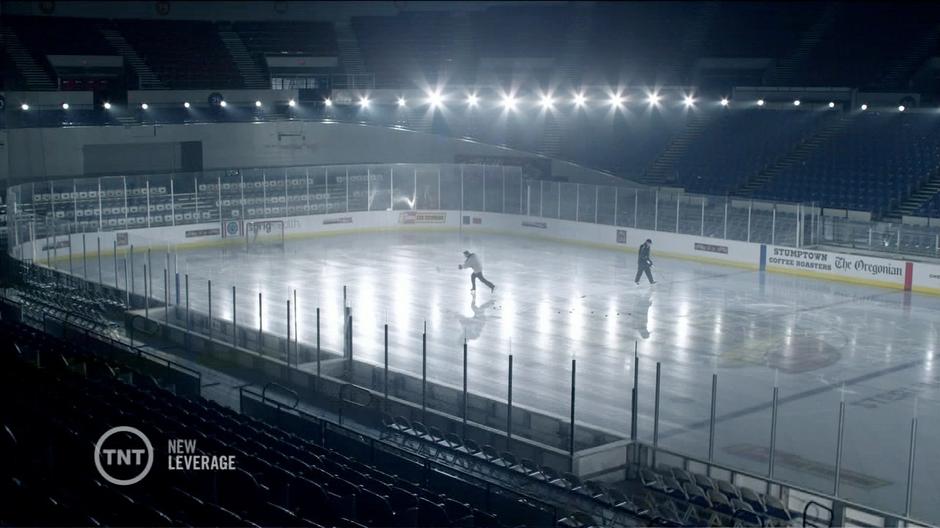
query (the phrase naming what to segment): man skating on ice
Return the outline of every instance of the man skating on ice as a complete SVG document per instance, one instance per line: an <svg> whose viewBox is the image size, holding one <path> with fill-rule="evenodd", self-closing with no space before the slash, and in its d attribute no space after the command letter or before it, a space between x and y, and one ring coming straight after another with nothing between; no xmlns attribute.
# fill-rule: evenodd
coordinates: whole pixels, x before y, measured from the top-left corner
<svg viewBox="0 0 940 528"><path fill-rule="evenodd" d="M652 242L651 239L647 239L639 248L638 257L638 267L634 282L638 285L642 274L645 272L647 278L650 284L655 284L651 272L652 262L650 258L650 250Z"/></svg>
<svg viewBox="0 0 940 528"><path fill-rule="evenodd" d="M495 290L495 285L486 279L483 275L482 265L479 257L465 249L463 253L466 258L464 264L458 265L458 269L469 268L473 270L471 277L472 292L475 292L476 279L478 278L493 291Z"/></svg>

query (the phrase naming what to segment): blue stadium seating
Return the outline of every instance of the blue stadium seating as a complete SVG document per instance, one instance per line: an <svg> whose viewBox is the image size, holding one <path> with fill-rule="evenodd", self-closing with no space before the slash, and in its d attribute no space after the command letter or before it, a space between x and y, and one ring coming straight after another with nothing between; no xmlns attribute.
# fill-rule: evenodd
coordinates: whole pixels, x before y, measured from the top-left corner
<svg viewBox="0 0 940 528"><path fill-rule="evenodd" d="M710 120L699 136L676 162L676 174L679 184L691 192L711 194L725 194L733 191L766 166L785 154L800 141L812 133L822 116L822 112L785 110L745 109L721 112Z"/></svg>
<svg viewBox="0 0 940 528"><path fill-rule="evenodd" d="M870 211L877 215L886 212L901 201L934 172L940 163L940 123L934 115L893 113L883 114L873 112L856 114L843 131L811 153L803 163L789 168L756 193L755 197L779 200L816 202L828 207Z"/></svg>

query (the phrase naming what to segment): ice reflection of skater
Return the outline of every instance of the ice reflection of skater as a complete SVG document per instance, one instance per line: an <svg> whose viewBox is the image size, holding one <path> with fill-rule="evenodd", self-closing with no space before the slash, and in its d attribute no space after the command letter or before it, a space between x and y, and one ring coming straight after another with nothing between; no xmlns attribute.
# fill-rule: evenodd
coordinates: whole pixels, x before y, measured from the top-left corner
<svg viewBox="0 0 940 528"><path fill-rule="evenodd" d="M464 335L467 340L473 340L478 338L482 333L486 320L486 310L493 305L494 300L490 300L478 307L474 296L471 304L471 308L474 314L471 318L458 314L457 318L464 330Z"/></svg>
<svg viewBox="0 0 940 528"><path fill-rule="evenodd" d="M650 335L648 328L649 311L652 303L652 293L648 292L638 296L634 304L632 316L637 333L644 339L648 339Z"/></svg>

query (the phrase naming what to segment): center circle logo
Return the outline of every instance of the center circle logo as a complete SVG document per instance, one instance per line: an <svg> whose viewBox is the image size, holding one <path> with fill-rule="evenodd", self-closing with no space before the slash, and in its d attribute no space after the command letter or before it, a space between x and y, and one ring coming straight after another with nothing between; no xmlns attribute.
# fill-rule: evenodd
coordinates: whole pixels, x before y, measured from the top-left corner
<svg viewBox="0 0 940 528"><path fill-rule="evenodd" d="M94 463L100 475L110 483L121 486L132 485L139 482L148 474L152 467L154 459L154 452L152 444L145 434L136 428L128 426L119 426L110 429L103 434L96 443L94 453ZM140 448L126 448L114 449L104 448L106 440L119 433L126 433L139 439ZM117 478L108 472L106 467L121 467L137 467L141 468L138 474L130 478ZM104 455L105 463L102 463L102 455ZM143 458L147 458L144 463Z"/></svg>

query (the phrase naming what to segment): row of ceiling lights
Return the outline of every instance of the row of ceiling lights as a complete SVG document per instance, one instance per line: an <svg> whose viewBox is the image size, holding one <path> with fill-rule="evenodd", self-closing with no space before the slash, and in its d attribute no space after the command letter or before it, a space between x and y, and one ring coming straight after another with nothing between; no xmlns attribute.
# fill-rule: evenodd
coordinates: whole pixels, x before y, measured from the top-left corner
<svg viewBox="0 0 940 528"><path fill-rule="evenodd" d="M446 97L439 92L430 92L425 102L433 109L443 107ZM503 96L500 103L503 108L510 111L516 110L520 99L508 94ZM605 102L610 106L618 109L623 107L627 100L624 96L617 94L612 96ZM553 109L557 100L550 95L542 95L538 104L545 110ZM586 107L589 99L582 93L575 93L570 102L577 108ZM647 94L645 101L651 107L659 106L663 98L657 93L653 92ZM472 93L467 96L464 102L472 109L480 105L480 99L477 94ZM683 100L683 105L688 108L693 107L697 101L692 95L684 95ZM361 96L357 104L363 108L367 108L372 104L369 96ZM402 96L397 99L397 105L401 108L407 107L408 101ZM722 106L726 107L730 105L729 98L723 98L718 102ZM333 107L333 102L329 97L324 100L325 107ZM256 100L254 104L255 108L260 108L264 105L260 100ZM757 106L765 106L765 100L760 98L756 102ZM102 107L107 110L112 108L111 102L105 102ZM144 110L150 109L148 103L141 103L140 108ZM22 103L21 110L26 111L31 107L26 103ZM295 107L297 102L293 99L288 101L288 106ZM61 108L67 111L70 107L69 103L62 103ZM796 99L791 103L795 106L801 106L801 101ZM902 112L906 110L905 105L898 105L897 110ZM227 107L227 102L223 100L218 103L222 108ZM863 104L858 108L863 111L868 109L868 104ZM830 101L827 106L833 109L837 103ZM191 107L190 102L184 102L183 106L187 109Z"/></svg>
<svg viewBox="0 0 940 528"><path fill-rule="evenodd" d="M110 102L105 102L101 105L104 109L109 110L113 107ZM26 103L22 103L20 106L21 110L28 111L31 107ZM264 105L260 100L256 100L254 104L255 108L260 108ZM63 110L69 110L71 106L67 102L60 105ZM144 110L149 109L149 103L142 103L138 106ZM188 109L191 108L191 103L187 101L183 103L183 107ZM223 100L218 103L223 108L228 106L226 101ZM296 106L296 101L292 99L287 104L292 107Z"/></svg>

